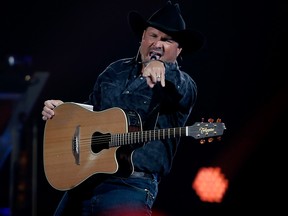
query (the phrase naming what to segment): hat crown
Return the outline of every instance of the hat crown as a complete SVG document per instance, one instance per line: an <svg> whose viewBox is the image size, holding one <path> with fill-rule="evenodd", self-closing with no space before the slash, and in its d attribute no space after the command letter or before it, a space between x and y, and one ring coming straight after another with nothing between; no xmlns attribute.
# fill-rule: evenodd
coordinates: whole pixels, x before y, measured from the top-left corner
<svg viewBox="0 0 288 216"><path fill-rule="evenodd" d="M171 1L168 1L165 6L161 8L153 14L152 15L147 21L151 26L160 27L166 27L164 28L170 31L181 31L186 29L186 25L181 13L179 6L179 4L175 3L177 4L172 5Z"/></svg>
<svg viewBox="0 0 288 216"><path fill-rule="evenodd" d="M135 11L131 11L128 16L130 25L135 34L141 39L144 31L149 26L153 27L159 30L172 37L175 41L179 43L180 47L183 47L182 53L190 53L194 52L198 50L203 46L204 42L204 36L199 32L195 30L185 28L187 27L180 11L179 4L177 3L173 5L170 0L164 6L152 14L148 20L144 19L139 13Z"/></svg>

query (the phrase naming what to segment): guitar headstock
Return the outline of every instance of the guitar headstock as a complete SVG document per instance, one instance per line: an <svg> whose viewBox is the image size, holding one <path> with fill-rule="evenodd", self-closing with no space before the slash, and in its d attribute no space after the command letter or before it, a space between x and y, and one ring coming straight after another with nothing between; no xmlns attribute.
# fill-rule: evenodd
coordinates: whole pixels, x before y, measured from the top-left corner
<svg viewBox="0 0 288 216"><path fill-rule="evenodd" d="M188 127L188 135L193 137L196 139L200 139L200 143L203 144L207 141L206 140L207 138L208 142L213 142L215 138L215 136L217 140L221 140L221 137L226 129L226 127L224 123L218 118L215 122L214 119L210 118L207 122L204 122L203 118L202 120L203 121L194 123L192 126Z"/></svg>

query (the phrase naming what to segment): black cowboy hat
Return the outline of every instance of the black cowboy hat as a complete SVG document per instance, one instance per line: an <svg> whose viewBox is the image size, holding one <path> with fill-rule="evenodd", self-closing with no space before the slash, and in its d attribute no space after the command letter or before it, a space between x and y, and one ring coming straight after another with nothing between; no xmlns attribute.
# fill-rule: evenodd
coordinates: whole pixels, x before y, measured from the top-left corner
<svg viewBox="0 0 288 216"><path fill-rule="evenodd" d="M165 33L173 38L173 40L177 41L182 48L183 48L183 52L188 53L194 52L198 50L203 46L204 40L204 36L200 32L191 29L187 29L178 4L172 5L171 1L168 1L165 6L161 8L154 13L152 15L147 21L136 11L131 11L128 15L128 19L130 26L137 36L141 38L144 30L149 26L153 27Z"/></svg>

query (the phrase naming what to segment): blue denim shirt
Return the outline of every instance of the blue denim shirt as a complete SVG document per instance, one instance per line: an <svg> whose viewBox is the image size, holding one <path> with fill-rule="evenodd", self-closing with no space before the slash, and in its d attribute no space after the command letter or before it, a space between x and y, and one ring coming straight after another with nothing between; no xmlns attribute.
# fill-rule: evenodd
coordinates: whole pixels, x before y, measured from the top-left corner
<svg viewBox="0 0 288 216"><path fill-rule="evenodd" d="M137 63L134 58L127 58L118 60L110 64L98 77L94 86L93 91L90 95L87 103L94 106L94 111L104 110L113 107L119 107L126 110L134 110L140 115L142 122L143 130L151 129L183 127L187 120L195 103L197 95L197 87L193 79L186 73L180 70L177 63L164 63L165 67L165 87L161 87L160 83L151 88L147 84L145 78L141 76L141 64ZM166 175L170 172L174 156L176 152L179 142L179 138L172 138L159 141L149 141L139 148L136 148L133 152L132 159L135 171L142 171L150 173L156 173L161 176Z"/></svg>

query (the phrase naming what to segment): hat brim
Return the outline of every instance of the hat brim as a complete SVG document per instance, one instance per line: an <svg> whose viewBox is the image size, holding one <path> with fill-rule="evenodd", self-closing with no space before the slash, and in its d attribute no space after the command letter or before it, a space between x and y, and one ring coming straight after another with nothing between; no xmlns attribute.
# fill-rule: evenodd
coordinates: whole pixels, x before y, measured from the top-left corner
<svg viewBox="0 0 288 216"><path fill-rule="evenodd" d="M144 30L149 26L153 27L165 33L173 38L173 40L177 41L183 49L183 53L191 53L195 52L199 50L203 47L204 43L205 40L203 35L199 32L195 30L187 29L181 31L177 31L170 29L165 28L165 26L158 25L157 23L150 22L145 20L138 12L134 11L133 11L128 14L128 21L130 26L132 30L136 35L137 37L141 38Z"/></svg>

